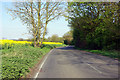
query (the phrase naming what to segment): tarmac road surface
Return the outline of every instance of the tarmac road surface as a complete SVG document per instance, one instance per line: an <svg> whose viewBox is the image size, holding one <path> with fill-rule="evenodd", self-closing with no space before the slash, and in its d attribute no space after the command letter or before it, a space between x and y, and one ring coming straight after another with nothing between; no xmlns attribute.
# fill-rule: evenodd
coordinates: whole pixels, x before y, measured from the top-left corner
<svg viewBox="0 0 120 80"><path fill-rule="evenodd" d="M58 48L52 50L51 52L46 55L40 66L40 70L35 74L36 78L118 78L118 61L108 57L103 56L96 54L90 53L85 51L79 50L74 49L74 47L70 46L66 47Z"/></svg>

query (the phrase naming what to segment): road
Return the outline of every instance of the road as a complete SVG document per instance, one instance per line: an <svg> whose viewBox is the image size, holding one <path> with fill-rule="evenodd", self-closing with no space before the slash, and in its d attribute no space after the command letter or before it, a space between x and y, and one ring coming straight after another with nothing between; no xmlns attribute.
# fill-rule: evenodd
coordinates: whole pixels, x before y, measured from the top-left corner
<svg viewBox="0 0 120 80"><path fill-rule="evenodd" d="M40 66L40 70L38 72L35 76L37 77L35 78L118 78L118 61L116 60L114 60L108 57L103 56L96 54L91 53L80 50L77 50L70 46L69 47L65 47L53 49L49 54L47 54L45 58L42 62Z"/></svg>

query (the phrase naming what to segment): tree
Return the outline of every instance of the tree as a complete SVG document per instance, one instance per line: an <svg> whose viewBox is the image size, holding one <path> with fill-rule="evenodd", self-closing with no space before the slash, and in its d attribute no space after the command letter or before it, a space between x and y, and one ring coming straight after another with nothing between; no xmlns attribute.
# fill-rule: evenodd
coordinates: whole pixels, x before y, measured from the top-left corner
<svg viewBox="0 0 120 80"><path fill-rule="evenodd" d="M55 34L51 36L50 40L53 42L58 42L59 40L59 38L57 34Z"/></svg>
<svg viewBox="0 0 120 80"><path fill-rule="evenodd" d="M119 30L120 32L119 21L119 8L120 10L119 4L120 2L98 2L100 3L94 2L77 2L73 3L68 3L69 7L68 5L69 11L68 10L69 16L69 25L72 27L73 31L73 39L75 43L75 46L83 48L100 49L118 49L120 45L119 41L120 39L120 35Z"/></svg>
<svg viewBox="0 0 120 80"><path fill-rule="evenodd" d="M34 39L34 44L35 48L38 44L38 46L41 46L44 39L45 35L47 31L47 26L49 22L57 18L60 18L58 17L63 15L65 11L64 7L65 7L64 3L60 2L41 2L41 0L38 0L38 2L33 2L35 1L31 0L31 2L17 2L14 4L14 8L12 9L8 9L13 16L14 14L15 19L17 17L19 17L22 22L28 26L29 32L33 35Z"/></svg>
<svg viewBox="0 0 120 80"><path fill-rule="evenodd" d="M23 41L24 39L23 38L19 38L18 41Z"/></svg>
<svg viewBox="0 0 120 80"><path fill-rule="evenodd" d="M63 43L63 38L58 36L57 34L54 34L50 37L48 37L48 41L53 42L59 42Z"/></svg>
<svg viewBox="0 0 120 80"><path fill-rule="evenodd" d="M63 35L65 45L66 44L71 44L71 43L73 39L73 31L71 30L69 31Z"/></svg>

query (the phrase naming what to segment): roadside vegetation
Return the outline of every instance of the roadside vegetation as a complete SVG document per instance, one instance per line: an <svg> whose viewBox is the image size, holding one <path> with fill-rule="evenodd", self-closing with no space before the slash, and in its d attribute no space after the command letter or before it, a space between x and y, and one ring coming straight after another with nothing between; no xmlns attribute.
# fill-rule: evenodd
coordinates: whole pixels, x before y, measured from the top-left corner
<svg viewBox="0 0 120 80"><path fill-rule="evenodd" d="M2 55L2 76L1 74L2 79L6 79L11 78L19 79L21 77L25 77L30 70L30 68L34 67L35 63L36 65L40 59L47 53L52 49L58 47L66 46L64 44L55 42L45 42L45 44L44 44L40 47L34 47L33 43L25 41L18 41L8 40L4 40L3 39L4 43L0 44L2 45L2 47L0 51L2 52L1 57ZM6 44L5 42L6 41Z"/></svg>
<svg viewBox="0 0 120 80"><path fill-rule="evenodd" d="M107 51L109 50L84 50L86 51L94 53L104 55L102 56L106 56L119 60L120 58L120 54L119 56L120 52L120 51L111 50Z"/></svg>
<svg viewBox="0 0 120 80"><path fill-rule="evenodd" d="M68 9L69 17L68 19L69 25L71 28L72 33L73 31L73 42L75 46L75 47L86 50L90 52L101 54L107 56L109 56L115 58L120 58L119 56L120 54L120 20L120 2L71 2L69 3L68 4Z"/></svg>
<svg viewBox="0 0 120 80"><path fill-rule="evenodd" d="M120 51L114 50L97 50L85 49L77 48L76 46L76 49L82 50L93 53L98 54L105 56L112 57L110 58L116 59L120 61Z"/></svg>

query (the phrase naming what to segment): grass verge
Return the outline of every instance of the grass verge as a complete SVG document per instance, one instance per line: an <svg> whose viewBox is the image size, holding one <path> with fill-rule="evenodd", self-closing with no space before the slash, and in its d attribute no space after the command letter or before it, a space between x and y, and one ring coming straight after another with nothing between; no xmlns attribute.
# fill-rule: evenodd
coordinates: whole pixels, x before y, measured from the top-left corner
<svg viewBox="0 0 120 80"><path fill-rule="evenodd" d="M110 50L106 51L108 50L91 50L85 49L75 48L81 50L82 50L93 53L98 54L105 56L112 57L110 58L118 59L120 62L120 51Z"/></svg>
<svg viewBox="0 0 120 80"><path fill-rule="evenodd" d="M58 46L56 45L57 46L53 45L44 45L40 48L36 48L31 46L20 46L8 49L4 49L0 50L2 51L1 57L2 55L2 76L1 74L2 79L9 79L7 78L11 79L9 78L19 79L21 77L25 77L28 72L30 72L30 70L29 69L33 67L34 67L35 64L47 53L52 49ZM63 45L58 45L61 46L65 46Z"/></svg>

